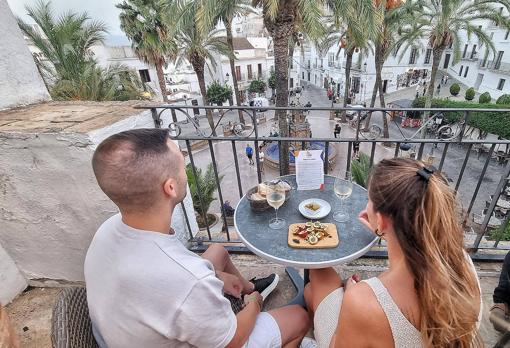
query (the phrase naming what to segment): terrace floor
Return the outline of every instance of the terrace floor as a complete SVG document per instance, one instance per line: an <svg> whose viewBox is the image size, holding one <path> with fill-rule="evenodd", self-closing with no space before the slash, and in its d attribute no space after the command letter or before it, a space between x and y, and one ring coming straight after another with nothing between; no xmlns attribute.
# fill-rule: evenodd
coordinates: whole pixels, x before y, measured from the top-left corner
<svg viewBox="0 0 510 348"><path fill-rule="evenodd" d="M51 310L61 288L32 288L20 296L6 308L16 331L20 338L21 347L32 348L51 347L50 333L51 325ZM282 266L268 262L254 255L233 255L234 262L247 278L264 275L270 270L279 274L281 280L279 286L268 299L265 305L265 310L284 305L294 296L295 292ZM480 280L484 305L482 324L480 330L481 335L487 347L493 346L498 339L499 335L493 328L488 320L489 310L492 305L492 293L498 281L501 263L475 263ZM358 273L365 279L375 276L385 270L387 266L387 260L381 260L362 258L361 259L338 268L344 278L353 273Z"/></svg>

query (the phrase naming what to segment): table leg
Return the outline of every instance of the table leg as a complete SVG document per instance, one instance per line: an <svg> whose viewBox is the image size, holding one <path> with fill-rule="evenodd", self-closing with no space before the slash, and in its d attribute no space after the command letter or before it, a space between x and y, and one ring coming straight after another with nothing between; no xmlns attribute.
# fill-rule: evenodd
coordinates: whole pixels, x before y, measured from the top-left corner
<svg viewBox="0 0 510 348"><path fill-rule="evenodd" d="M309 273L308 269L304 269L304 280L296 269L292 267L286 267L285 271L288 275L297 292L296 296L287 304L292 305L296 304L306 308L304 297L304 285L309 282Z"/></svg>

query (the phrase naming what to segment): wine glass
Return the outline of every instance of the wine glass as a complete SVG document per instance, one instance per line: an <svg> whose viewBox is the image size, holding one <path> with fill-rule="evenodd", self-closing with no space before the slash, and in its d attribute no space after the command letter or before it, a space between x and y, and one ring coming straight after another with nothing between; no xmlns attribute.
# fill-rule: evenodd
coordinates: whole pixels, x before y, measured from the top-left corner
<svg viewBox="0 0 510 348"><path fill-rule="evenodd" d="M268 186L266 197L268 204L275 209L275 218L272 218L269 222L269 227L272 229L279 229L283 228L286 224L285 220L277 217L278 208L284 203L285 199L285 190L277 185Z"/></svg>
<svg viewBox="0 0 510 348"><path fill-rule="evenodd" d="M340 200L340 206L339 211L336 211L333 215L333 219L338 222L345 222L349 220L349 214L343 210L343 201L349 197L352 193L353 185L350 172L345 172L344 177L336 177L334 185L334 192Z"/></svg>

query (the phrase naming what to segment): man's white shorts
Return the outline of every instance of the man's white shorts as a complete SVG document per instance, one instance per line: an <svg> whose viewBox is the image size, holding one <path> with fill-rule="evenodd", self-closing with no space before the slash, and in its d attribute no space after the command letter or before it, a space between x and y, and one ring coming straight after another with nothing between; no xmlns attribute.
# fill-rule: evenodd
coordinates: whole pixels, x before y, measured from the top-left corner
<svg viewBox="0 0 510 348"><path fill-rule="evenodd" d="M266 312L261 312L258 316L256 320L255 326L247 341L244 346L244 348L280 348L282 344L281 339L281 334L278 325L276 321L270 314Z"/></svg>

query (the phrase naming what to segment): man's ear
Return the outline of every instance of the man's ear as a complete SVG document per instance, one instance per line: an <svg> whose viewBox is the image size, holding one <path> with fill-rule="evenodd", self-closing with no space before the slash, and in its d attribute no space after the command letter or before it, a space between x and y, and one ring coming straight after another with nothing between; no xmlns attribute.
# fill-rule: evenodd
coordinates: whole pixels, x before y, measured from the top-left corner
<svg viewBox="0 0 510 348"><path fill-rule="evenodd" d="M170 198L172 198L176 197L177 182L172 178L168 178L163 184L163 190L166 196Z"/></svg>

